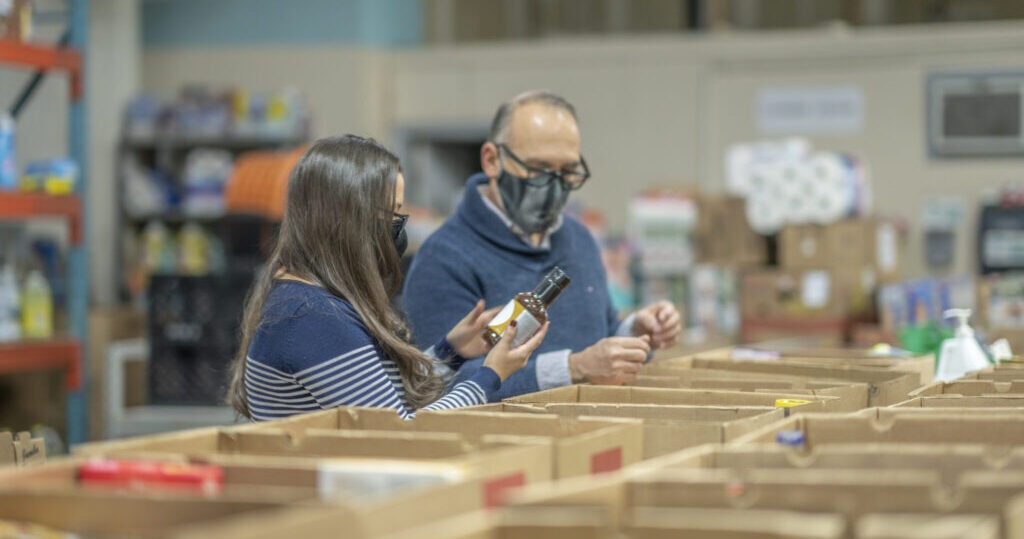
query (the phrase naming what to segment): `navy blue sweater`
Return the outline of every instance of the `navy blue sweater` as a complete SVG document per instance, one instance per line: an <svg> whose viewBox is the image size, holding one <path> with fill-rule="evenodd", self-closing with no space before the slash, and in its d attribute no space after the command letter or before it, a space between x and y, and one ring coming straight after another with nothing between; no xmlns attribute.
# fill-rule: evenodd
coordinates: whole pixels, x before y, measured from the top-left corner
<svg viewBox="0 0 1024 539"><path fill-rule="evenodd" d="M615 333L620 321L608 294L605 272L597 244L588 230L573 218L565 215L562 226L550 236L550 248L533 247L519 239L494 211L487 207L478 189L488 181L484 174L476 174L467 181L463 198L455 213L418 250L406 279L403 297L403 305L416 342L421 346L437 341L471 310L478 299L483 298L489 308L509 302L516 293L532 290L553 266L560 266L573 281L555 302L549 312L551 326L545 340L534 354L567 349L577 352ZM525 368L505 380L495 397L504 398L539 390L534 356ZM458 380L467 380L481 364L481 358L466 362L460 369Z"/></svg>
<svg viewBox="0 0 1024 539"><path fill-rule="evenodd" d="M261 315L260 325L248 349L244 381L250 413L255 420L275 419L300 413L341 406L377 407L394 409L404 418L412 417L414 412L407 402L398 364L386 355L350 303L331 294L321 287L294 281L277 281L269 293ZM445 396L423 408L432 410L485 404L501 384L500 377L490 368L482 368L469 380L459 383ZM426 352L431 355L437 350L448 357L438 358L443 362L457 358L445 340Z"/></svg>

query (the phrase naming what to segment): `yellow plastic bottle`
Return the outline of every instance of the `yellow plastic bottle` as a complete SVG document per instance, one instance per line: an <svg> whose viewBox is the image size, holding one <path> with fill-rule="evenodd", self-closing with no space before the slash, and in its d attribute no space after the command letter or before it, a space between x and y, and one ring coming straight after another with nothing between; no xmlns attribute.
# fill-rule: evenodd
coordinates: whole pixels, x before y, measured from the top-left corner
<svg viewBox="0 0 1024 539"><path fill-rule="evenodd" d="M50 287L42 273L37 270L33 270L27 276L22 296L22 333L25 338L41 339L53 337L53 299Z"/></svg>

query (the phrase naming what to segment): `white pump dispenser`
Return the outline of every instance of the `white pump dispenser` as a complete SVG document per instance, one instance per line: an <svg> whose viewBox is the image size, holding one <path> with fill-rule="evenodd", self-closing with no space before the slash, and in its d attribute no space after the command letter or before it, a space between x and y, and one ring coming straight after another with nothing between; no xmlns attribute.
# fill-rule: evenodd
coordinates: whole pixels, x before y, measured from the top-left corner
<svg viewBox="0 0 1024 539"><path fill-rule="evenodd" d="M938 365L935 381L949 382L960 378L970 372L981 370L989 366L991 362L975 338L974 330L969 326L968 321L972 312L970 309L950 309L943 312L944 318L956 318L956 326L954 336L943 341L938 360Z"/></svg>

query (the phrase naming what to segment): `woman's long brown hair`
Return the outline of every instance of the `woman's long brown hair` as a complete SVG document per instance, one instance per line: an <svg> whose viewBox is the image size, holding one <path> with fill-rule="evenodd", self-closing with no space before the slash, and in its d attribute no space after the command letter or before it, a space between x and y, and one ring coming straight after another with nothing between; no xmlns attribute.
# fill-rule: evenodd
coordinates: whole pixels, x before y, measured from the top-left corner
<svg viewBox="0 0 1024 539"><path fill-rule="evenodd" d="M348 135L317 140L298 162L290 176L285 213L274 248L264 270L247 298L242 324L240 346L234 362L229 400L239 415L250 417L245 381L246 361L249 346L262 321L263 308L277 274L283 271L321 286L333 295L350 302L385 354L398 364L408 402L412 408L417 409L439 398L444 390L444 379L432 373L432 361L411 344L407 325L389 300L398 293L401 282L400 261L392 239L391 228L399 163L398 158L374 140Z"/></svg>

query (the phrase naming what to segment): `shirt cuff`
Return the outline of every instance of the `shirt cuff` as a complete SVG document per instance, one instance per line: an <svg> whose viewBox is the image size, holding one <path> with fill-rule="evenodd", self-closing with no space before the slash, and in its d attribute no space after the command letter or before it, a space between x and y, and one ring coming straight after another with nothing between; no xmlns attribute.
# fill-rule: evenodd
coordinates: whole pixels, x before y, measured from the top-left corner
<svg viewBox="0 0 1024 539"><path fill-rule="evenodd" d="M631 314L621 321L615 332L614 336L619 337L630 337L634 336L632 331L636 317L636 313Z"/></svg>
<svg viewBox="0 0 1024 539"><path fill-rule="evenodd" d="M492 368L485 366L481 366L469 379L478 384L487 396L483 403L484 404L492 401L495 394L499 391L502 382L500 377Z"/></svg>
<svg viewBox="0 0 1024 539"><path fill-rule="evenodd" d="M571 385L572 381L569 366L570 349L563 349L544 353L537 356L536 360L536 372L538 387L543 390Z"/></svg>
<svg viewBox="0 0 1024 539"><path fill-rule="evenodd" d="M461 357L447 339L445 335L424 353L431 356L452 369L456 369L464 363L466 359Z"/></svg>

